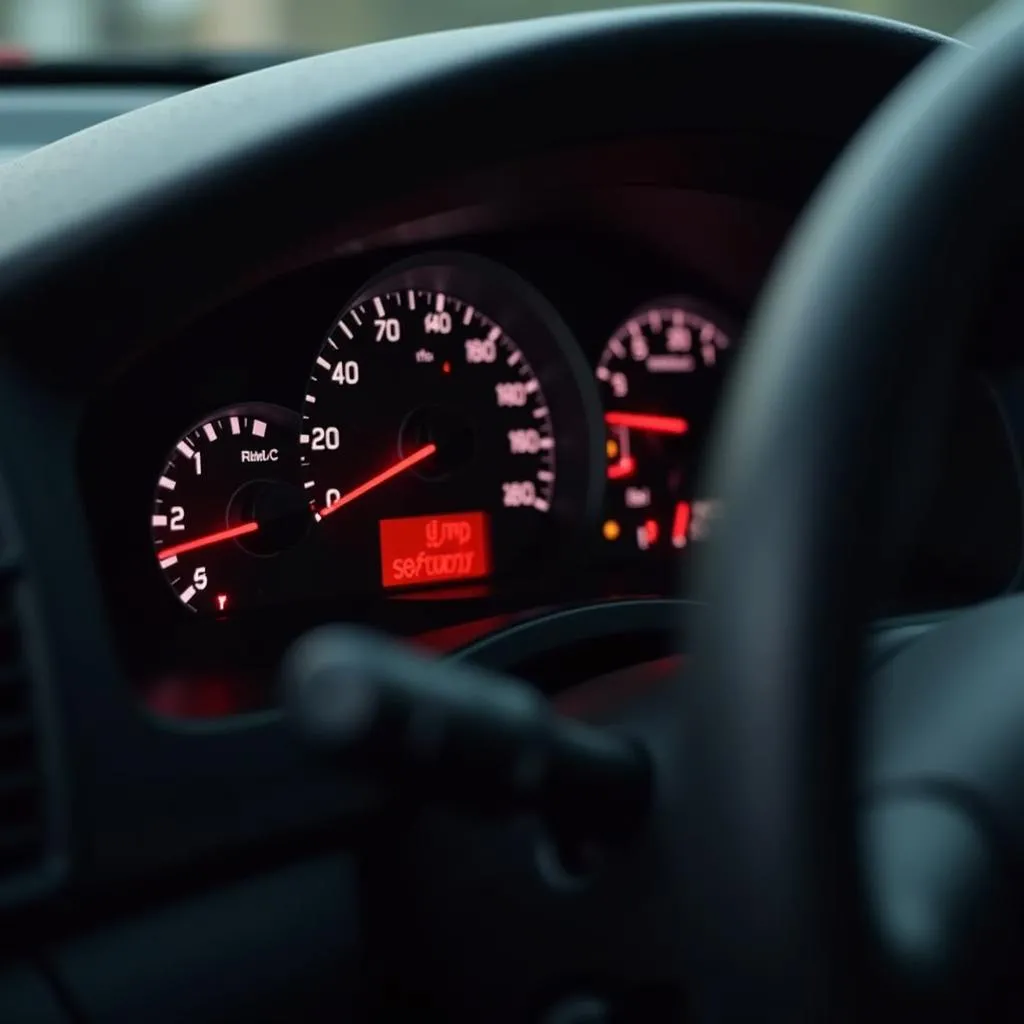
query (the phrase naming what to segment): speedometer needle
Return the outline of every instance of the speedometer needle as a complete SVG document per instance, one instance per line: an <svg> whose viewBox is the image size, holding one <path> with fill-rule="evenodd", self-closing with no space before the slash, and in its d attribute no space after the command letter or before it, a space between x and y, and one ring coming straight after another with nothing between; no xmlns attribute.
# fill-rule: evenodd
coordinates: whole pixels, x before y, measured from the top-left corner
<svg viewBox="0 0 1024 1024"><path fill-rule="evenodd" d="M158 557L161 562L169 558L259 531L259 524L254 521L234 527L212 533L166 548L159 548Z"/></svg>
<svg viewBox="0 0 1024 1024"><path fill-rule="evenodd" d="M642 431L675 435L685 434L689 429L688 421L680 417L675 417L617 411L613 411L605 414L606 425L624 427Z"/></svg>
<svg viewBox="0 0 1024 1024"><path fill-rule="evenodd" d="M429 443L352 490L344 494L318 512L317 518L321 519L360 497L408 469L433 455L437 450L437 444Z"/></svg>

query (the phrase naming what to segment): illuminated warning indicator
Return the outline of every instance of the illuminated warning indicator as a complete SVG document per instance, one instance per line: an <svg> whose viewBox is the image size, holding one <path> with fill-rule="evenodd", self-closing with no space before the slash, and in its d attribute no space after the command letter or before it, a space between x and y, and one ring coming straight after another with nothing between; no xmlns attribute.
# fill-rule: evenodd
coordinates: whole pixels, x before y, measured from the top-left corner
<svg viewBox="0 0 1024 1024"><path fill-rule="evenodd" d="M675 548L683 548L687 543L691 519L691 505L687 502L679 502L676 506L673 522L672 535L672 543Z"/></svg>
<svg viewBox="0 0 1024 1024"><path fill-rule="evenodd" d="M224 611L228 603L228 594L216 594L216 600L217 606L219 611Z"/></svg>
<svg viewBox="0 0 1024 1024"><path fill-rule="evenodd" d="M640 550L646 551L652 546L656 544L660 533L657 521L653 519L650 519L637 528L637 545Z"/></svg>
<svg viewBox="0 0 1024 1024"><path fill-rule="evenodd" d="M618 539L621 534L621 528L618 522L614 520L609 520L604 523L602 532L604 537L607 541L614 541Z"/></svg>

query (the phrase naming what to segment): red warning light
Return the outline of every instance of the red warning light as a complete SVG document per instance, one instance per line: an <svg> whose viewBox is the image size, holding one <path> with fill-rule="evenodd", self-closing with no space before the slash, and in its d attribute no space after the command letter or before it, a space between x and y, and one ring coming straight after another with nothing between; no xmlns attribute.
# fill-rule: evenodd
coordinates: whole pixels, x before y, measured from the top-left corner
<svg viewBox="0 0 1024 1024"><path fill-rule="evenodd" d="M683 548L687 542L691 518L691 505L687 502L679 502L676 506L672 532L672 543L675 548Z"/></svg>
<svg viewBox="0 0 1024 1024"><path fill-rule="evenodd" d="M647 543L651 545L656 544L659 536L659 525L657 521L653 519L649 519L645 524Z"/></svg>
<svg viewBox="0 0 1024 1024"><path fill-rule="evenodd" d="M224 611L228 602L228 594L219 594L216 596L217 606L219 611Z"/></svg>
<svg viewBox="0 0 1024 1024"><path fill-rule="evenodd" d="M446 360L442 365L442 369L443 373L447 374L451 373L451 362Z"/></svg>

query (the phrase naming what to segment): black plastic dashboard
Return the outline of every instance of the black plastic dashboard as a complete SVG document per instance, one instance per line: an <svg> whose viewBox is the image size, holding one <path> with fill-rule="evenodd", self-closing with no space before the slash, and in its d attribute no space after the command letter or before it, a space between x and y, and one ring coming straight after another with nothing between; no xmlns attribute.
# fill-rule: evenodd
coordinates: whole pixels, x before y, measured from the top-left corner
<svg viewBox="0 0 1024 1024"><path fill-rule="evenodd" d="M193 917L189 890L314 855L348 840L380 796L307 755L269 707L277 657L292 637L321 621L344 617L408 635L519 672L552 690L665 653L675 617L674 559L600 560L611 541L580 518L577 552L555 543L555 555L466 600L409 599L360 585L253 607L237 617L206 616L184 607L154 550L155 488L177 445L212 416L239 403L269 403L301 415L307 379L332 324L373 277L400 261L454 252L500 265L539 292L570 331L595 390L602 354L619 326L650 301L685 295L741 328L789 227L831 161L876 105L938 43L937 38L877 21L760 6L625 12L413 39L276 68L139 110L0 169L0 475L5 487L5 565L23 622L47 818L39 839L47 869L16 875L3 904L41 911L32 943L87 1020L185 1019L191 951L206 908L225 928L214 931L223 950L247 947L239 933L261 937L228 893L207 902ZM977 312L941 498L930 501L928 526L913 525L920 551L909 580L882 611L915 611L969 601L1019 583L1022 517L1018 452L1024 432L1024 381L1014 343L1021 264L1009 241L988 302ZM312 863L300 915L310 925L277 960L275 971L254 977L250 962L243 1008L188 1019L266 1019L326 976L348 980L361 952L355 947L353 865L340 871ZM212 702L151 699L166 674L230 680ZM127 994L97 980L126 950L159 949ZM253 897L261 923L281 919L282 889ZM183 900L182 914L146 912L150 902ZM214 719L203 723L170 722L149 710ZM307 955L328 934L333 957ZM216 431L231 432L231 412L214 417ZM323 877L332 897L316 906Z"/></svg>
<svg viewBox="0 0 1024 1024"><path fill-rule="evenodd" d="M316 623L344 619L407 635L431 634L451 646L524 614L610 599L669 596L676 591L676 558L701 536L698 520L673 539L672 518L704 508L698 499L699 453L746 314L789 222L789 210L775 203L672 186L673 161L686 155L665 141L553 160L488 203L442 210L277 277L142 353L117 374L94 403L81 439L81 477L111 608L132 675L167 699L167 678L229 679L243 706L266 699L274 666L290 641ZM186 521L178 532L150 528L157 479L182 436L209 461L212 438L246 430L246 410L257 402L271 441L263 446L279 463L254 466L245 480L274 476L294 496L311 472L301 473L299 412L325 332L366 281L409 259L485 293L497 276L514 281L508 316L515 320L523 286L538 296L561 330L561 343L538 321L511 332L527 352L552 412L551 464L534 484L543 513L502 510L497 486L473 483L502 454L486 448L499 414L515 415L516 408L480 408L465 422L466 444L481 449L416 490L392 484L375 517L459 511L476 500L494 525L491 571L430 588L381 585L376 530L360 531L354 508L332 520L300 524L299 535L272 552L240 552L207 568L222 548L200 550L202 566L189 563L189 553L159 555L191 535ZM396 424L375 422L361 395L374 385L366 357L387 359L371 398L377 406L398 386L394 374L415 378L397 422L431 408L443 434L459 405L477 400L479 367L466 362L454 336L423 336L394 345L339 336L340 351L359 355L364 379L346 393L337 478L354 480L362 449L370 450L363 475L386 463ZM612 386L621 388L627 409L686 416L686 438L638 436L599 422L604 406L619 406ZM700 339L686 325L696 308L723 327L714 365L702 364ZM640 338L645 360L616 357L606 346L624 323ZM672 326L669 305L679 319L678 334L698 355L652 353L657 372L646 373L649 347L665 349ZM585 401L558 407L559 376L568 376L567 348ZM687 468L677 501L652 495L671 463ZM174 473L179 487L163 505L193 514L184 489L201 481ZM204 524L225 527L223 495L198 513ZM452 366L468 380L455 394L434 386ZM651 306L666 313L657 331L634 315ZM537 460L522 449L508 460L512 476ZM208 461L196 501L219 486ZM529 428L541 406L524 398L520 425ZM616 170L639 164L649 181ZM685 369L666 372L662 364L675 358ZM519 541L533 529L536 535L527 550ZM190 584L199 567L203 593ZM462 435L443 438L454 452ZM530 435L535 457L544 439ZM240 458L264 457L244 447ZM451 282L454 302L466 296ZM175 562L163 580L160 565ZM579 170L600 165L598 176ZM114 437L119 458L109 460Z"/></svg>
<svg viewBox="0 0 1024 1024"><path fill-rule="evenodd" d="M485 186L456 185L444 196L411 197L418 213L362 236L340 238L140 350L112 372L87 411L79 452L80 479L115 633L128 674L153 711L186 717L230 714L272 704L275 667L292 640L319 623L350 620L451 651L519 620L573 607L675 595L715 504L700 488L701 452L751 308L826 149L792 147L785 175L752 142L655 139L561 154L498 171ZM980 311L954 423L935 425L951 438L936 497L911 518L904 573L893 582L887 612L904 614L960 605L1016 586L1024 547L1020 462L1024 401L1013 355L1002 342L1014 328L1007 300L1020 270L1010 257L994 276L992 302ZM441 453L369 496L347 489L410 454L417 439L439 441ZM501 404L502 373L527 382L517 408ZM530 509L509 509L508 490L526 468ZM466 530L464 549L422 538L424 529ZM741 190L727 179L732 166L758 167L763 175ZM505 340L485 357L466 355L492 329ZM359 501L328 519L344 489ZM701 346L699 321L719 342ZM474 324L474 301L491 320ZM447 564L436 581L425 574Z"/></svg>

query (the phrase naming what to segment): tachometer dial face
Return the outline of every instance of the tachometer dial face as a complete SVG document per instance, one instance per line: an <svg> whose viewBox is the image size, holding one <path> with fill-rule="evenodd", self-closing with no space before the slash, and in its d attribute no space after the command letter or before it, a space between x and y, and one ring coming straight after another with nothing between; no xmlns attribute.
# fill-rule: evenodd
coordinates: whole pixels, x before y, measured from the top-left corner
<svg viewBox="0 0 1024 1024"><path fill-rule="evenodd" d="M277 583L271 564L274 557L301 540L312 522L302 493L294 477L297 464L297 424L295 414L275 406L254 404L222 409L187 432L176 444L159 475L153 504L151 531L158 564L182 605L191 610L220 616L262 602Z"/></svg>
<svg viewBox="0 0 1024 1024"><path fill-rule="evenodd" d="M302 481L318 530L343 560L338 569L354 586L411 587L472 582L516 569L522 558L538 555L557 533L552 524L563 509L559 421L571 412L564 376L551 370L559 365L559 351L542 316L531 322L522 313L523 296L494 290L495 271L488 265L487 287L464 270L449 266L412 268L372 285L341 313L316 356L304 399L300 439ZM578 470L566 485L566 495L580 494Z"/></svg>
<svg viewBox="0 0 1024 1024"><path fill-rule="evenodd" d="M695 491L700 459L721 390L724 364L730 355L733 332L721 315L690 299L665 299L644 307L624 322L609 339L595 372L604 403L607 491L603 535L608 544L630 551L663 551L683 548L704 535L717 506L712 499Z"/></svg>

